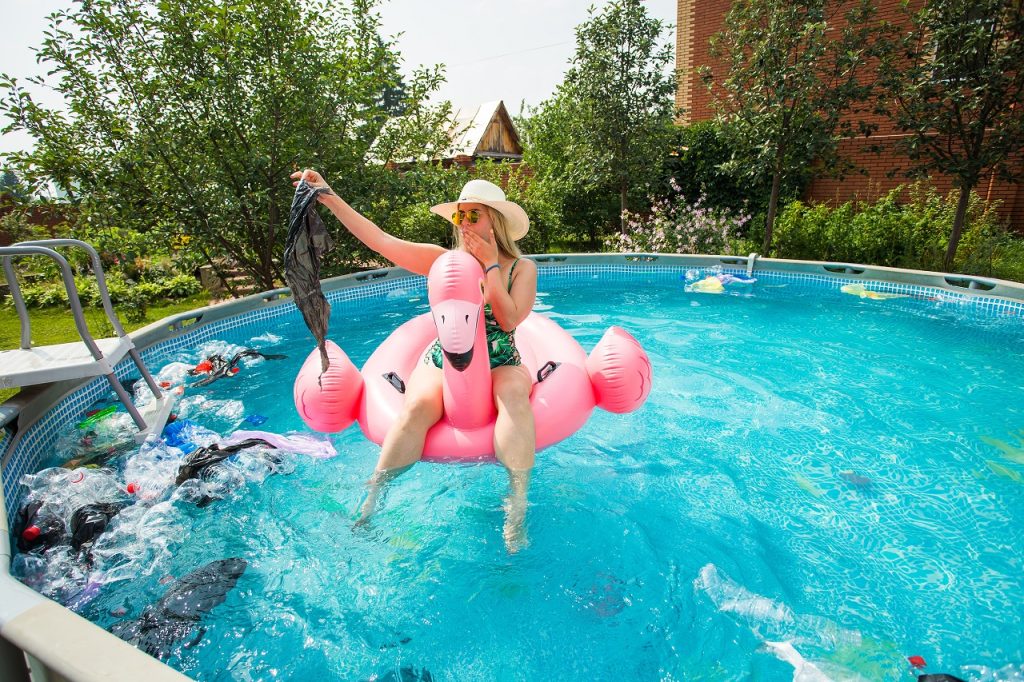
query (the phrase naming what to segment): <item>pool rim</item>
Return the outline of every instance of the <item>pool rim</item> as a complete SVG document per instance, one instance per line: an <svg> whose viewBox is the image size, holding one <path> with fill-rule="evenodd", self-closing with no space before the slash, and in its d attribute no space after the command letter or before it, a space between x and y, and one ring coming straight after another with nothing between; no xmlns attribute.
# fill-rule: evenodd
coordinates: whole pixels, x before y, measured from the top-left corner
<svg viewBox="0 0 1024 682"><path fill-rule="evenodd" d="M62 606L28 588L9 574L13 556L4 487L0 484L0 672L17 670L17 657L24 653L36 679L46 679L47 671L58 674L73 682L92 682L96 680L134 680L145 674L156 680L190 679ZM877 283L879 291L901 291L913 287L935 289L964 298L1005 303L1024 310L1024 284L984 277L845 263L762 258L755 254L747 256L634 253L594 254L543 254L526 256L536 262L542 276L565 266L621 266L631 269L712 269L801 278L807 276L831 289L850 283ZM185 337L209 325L260 311L294 305L288 288L280 288L169 316L129 334L140 352L167 341ZM56 406L97 379L86 379L52 384L20 393L0 410L0 427L18 419L18 428L12 437L6 428L0 434L0 481L22 439ZM322 281L325 294L419 277L401 268L391 267L340 276Z"/></svg>

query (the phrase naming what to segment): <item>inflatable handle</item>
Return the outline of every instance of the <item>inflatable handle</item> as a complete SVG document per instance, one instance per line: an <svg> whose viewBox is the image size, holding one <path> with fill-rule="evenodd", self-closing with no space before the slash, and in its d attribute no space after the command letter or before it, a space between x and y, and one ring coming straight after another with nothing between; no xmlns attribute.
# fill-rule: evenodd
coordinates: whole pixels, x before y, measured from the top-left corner
<svg viewBox="0 0 1024 682"><path fill-rule="evenodd" d="M536 377L536 382L540 383L547 379L559 366L561 364L553 361L547 361L542 367L537 370Z"/></svg>
<svg viewBox="0 0 1024 682"><path fill-rule="evenodd" d="M405 383L397 373L392 371L383 375L383 378L389 382L399 393L404 394L406 389Z"/></svg>

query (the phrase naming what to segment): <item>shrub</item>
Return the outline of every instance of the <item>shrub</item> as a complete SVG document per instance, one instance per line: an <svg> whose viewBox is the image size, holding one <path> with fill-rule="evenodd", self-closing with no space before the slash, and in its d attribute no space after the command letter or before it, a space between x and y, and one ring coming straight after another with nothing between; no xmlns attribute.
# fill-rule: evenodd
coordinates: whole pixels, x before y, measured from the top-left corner
<svg viewBox="0 0 1024 682"><path fill-rule="evenodd" d="M1005 235L993 245L992 251L990 276L1024 283L1024 239ZM983 271L975 274L985 274Z"/></svg>
<svg viewBox="0 0 1024 682"><path fill-rule="evenodd" d="M835 208L824 204L808 205L798 201L790 202L780 213L775 230L775 255L784 258L849 262L932 270L941 270L957 200L955 191L944 197L926 184L899 187L873 202L847 202ZM992 205L986 205L979 196L972 194L964 233L954 269L972 274L994 275L997 264L1005 271L1012 272L1017 239L1008 234Z"/></svg>
<svg viewBox="0 0 1024 682"><path fill-rule="evenodd" d="M960 243L957 254L957 267L960 272L1024 282L1024 238L1008 231L1005 226L995 221L984 221L965 233Z"/></svg>
<svg viewBox="0 0 1024 682"><path fill-rule="evenodd" d="M201 285L195 277L183 274L178 274L164 280L162 289L161 297L172 298L184 298L199 293L202 289Z"/></svg>
<svg viewBox="0 0 1024 682"><path fill-rule="evenodd" d="M63 285L57 285L51 283L35 285L29 284L20 286L21 293L25 302L28 307L49 307L59 305L67 305L67 297Z"/></svg>
<svg viewBox="0 0 1024 682"><path fill-rule="evenodd" d="M131 320L135 314L144 317L146 305L166 299L182 298L198 293L202 287L195 278L187 275L177 275L154 282L134 282L124 279L120 272L107 273L106 283L113 304ZM58 280L40 284L27 284L21 286L22 295L28 307L45 307L69 305L63 282ZM96 280L90 275L75 276L75 282L80 300L84 306L98 307L102 305Z"/></svg>
<svg viewBox="0 0 1024 682"><path fill-rule="evenodd" d="M11 243L26 241L46 239L51 237L49 227L29 223L28 214L26 208L14 206L11 210L0 217L0 233L5 233Z"/></svg>
<svg viewBox="0 0 1024 682"><path fill-rule="evenodd" d="M452 242L452 231L450 223L440 218L429 210L431 204L425 203L419 203L400 208L392 214L389 229L394 236L414 242L429 243L445 246L450 246Z"/></svg>
<svg viewBox="0 0 1024 682"><path fill-rule="evenodd" d="M728 254L732 252L732 238L742 232L750 217L726 209L709 206L705 195L700 195L694 203L688 203L682 194L678 193L674 197L653 200L650 213L646 215L625 212L628 233L609 237L610 247L619 251L675 253L699 253ZM678 192L678 186L673 182L673 189Z"/></svg>

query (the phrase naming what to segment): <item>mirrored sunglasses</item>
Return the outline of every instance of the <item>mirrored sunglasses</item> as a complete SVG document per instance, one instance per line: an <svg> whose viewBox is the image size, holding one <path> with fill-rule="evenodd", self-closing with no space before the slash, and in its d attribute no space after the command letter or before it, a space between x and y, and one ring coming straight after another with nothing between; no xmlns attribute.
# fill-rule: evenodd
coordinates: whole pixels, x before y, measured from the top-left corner
<svg viewBox="0 0 1024 682"><path fill-rule="evenodd" d="M472 209L468 211L459 210L452 214L451 219L453 223L457 226L461 225L465 220L469 224L475 224L479 221L480 213L477 209Z"/></svg>

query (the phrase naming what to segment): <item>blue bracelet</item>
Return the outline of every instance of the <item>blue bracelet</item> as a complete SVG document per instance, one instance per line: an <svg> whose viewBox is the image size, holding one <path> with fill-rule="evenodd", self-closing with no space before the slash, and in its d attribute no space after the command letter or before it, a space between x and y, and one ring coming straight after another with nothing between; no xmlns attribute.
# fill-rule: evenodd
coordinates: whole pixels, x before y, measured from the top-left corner
<svg viewBox="0 0 1024 682"><path fill-rule="evenodd" d="M495 263L487 267L484 272L485 272L485 277L490 271L491 270L496 268L500 268L500 264Z"/></svg>

